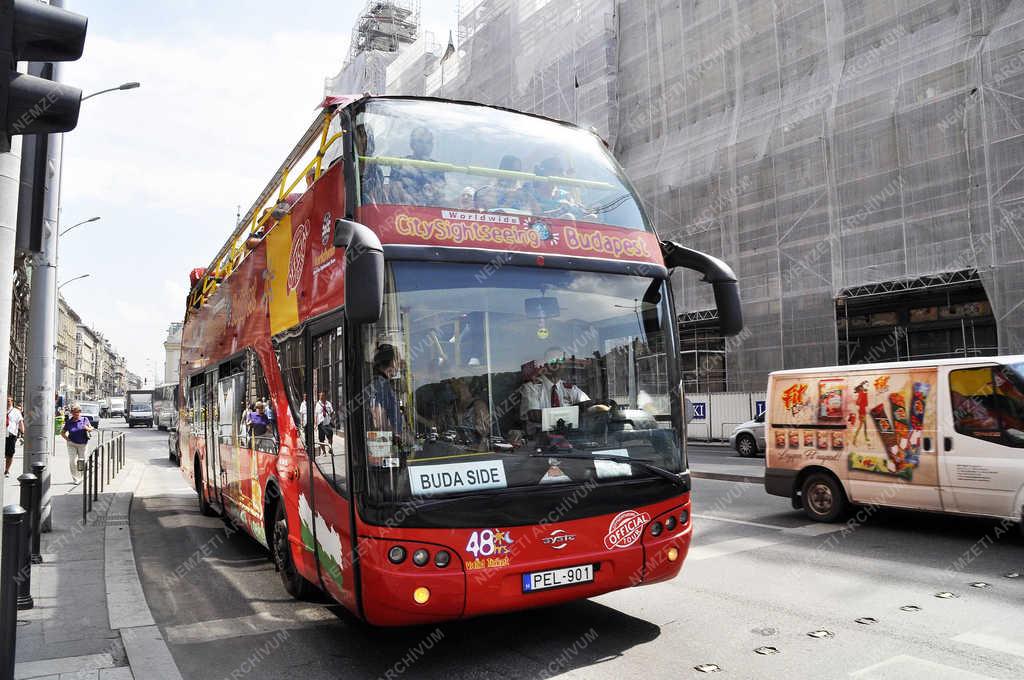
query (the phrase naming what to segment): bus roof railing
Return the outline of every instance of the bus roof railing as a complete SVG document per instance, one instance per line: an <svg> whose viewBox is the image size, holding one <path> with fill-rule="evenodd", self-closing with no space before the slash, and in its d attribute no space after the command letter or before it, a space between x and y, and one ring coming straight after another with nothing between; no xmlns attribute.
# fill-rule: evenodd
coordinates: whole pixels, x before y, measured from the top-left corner
<svg viewBox="0 0 1024 680"><path fill-rule="evenodd" d="M321 109L314 120L288 155L215 256L203 274L189 292L186 314L200 307L241 262L247 253L246 240L272 219L278 219L271 210L262 211L273 196L277 193L277 205L291 193L312 169L315 181L321 174L324 154L344 133L340 132L330 135L330 123L334 110L334 106ZM300 159L310 151L319 136L319 142L316 154L297 174L291 174ZM295 178L289 183L290 176Z"/></svg>

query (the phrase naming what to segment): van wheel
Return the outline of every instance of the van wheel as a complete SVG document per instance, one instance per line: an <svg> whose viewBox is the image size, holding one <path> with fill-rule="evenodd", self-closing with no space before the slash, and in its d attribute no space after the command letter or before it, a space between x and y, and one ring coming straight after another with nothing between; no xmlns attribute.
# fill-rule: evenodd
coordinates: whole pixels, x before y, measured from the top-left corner
<svg viewBox="0 0 1024 680"><path fill-rule="evenodd" d="M206 498L203 486L203 481L202 468L197 458L194 468L195 483L199 501L199 507L200 513L204 516L215 516L215 513Z"/></svg>
<svg viewBox="0 0 1024 680"><path fill-rule="evenodd" d="M746 434L739 436L736 442L736 449L741 457L751 457L755 455L757 450L754 438L749 435Z"/></svg>
<svg viewBox="0 0 1024 680"><path fill-rule="evenodd" d="M802 489L803 510L810 519L821 522L835 522L845 510L846 504L845 495L838 481L831 475L824 473L813 473L805 480Z"/></svg>
<svg viewBox="0 0 1024 680"><path fill-rule="evenodd" d="M301 600L309 598L313 590L312 584L299 574L293 560L288 537L289 530L283 502L278 502L275 506L275 511L273 527L273 534L271 542L273 559L276 569L279 573L285 589L292 597Z"/></svg>

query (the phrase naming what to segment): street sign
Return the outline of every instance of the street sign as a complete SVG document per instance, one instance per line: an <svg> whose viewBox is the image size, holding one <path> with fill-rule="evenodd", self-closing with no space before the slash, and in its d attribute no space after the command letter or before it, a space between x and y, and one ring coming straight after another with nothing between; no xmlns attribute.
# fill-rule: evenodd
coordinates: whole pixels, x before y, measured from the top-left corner
<svg viewBox="0 0 1024 680"><path fill-rule="evenodd" d="M692 420L702 420L706 419L706 402L692 402L693 411Z"/></svg>
<svg viewBox="0 0 1024 680"><path fill-rule="evenodd" d="M766 411L766 401L755 401L755 418L758 418L764 415Z"/></svg>

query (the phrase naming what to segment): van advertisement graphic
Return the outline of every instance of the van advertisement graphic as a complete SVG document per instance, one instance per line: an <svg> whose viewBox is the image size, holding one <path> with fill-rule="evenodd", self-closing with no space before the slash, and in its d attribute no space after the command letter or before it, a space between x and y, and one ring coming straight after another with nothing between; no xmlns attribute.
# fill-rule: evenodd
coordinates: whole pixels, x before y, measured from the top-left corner
<svg viewBox="0 0 1024 680"><path fill-rule="evenodd" d="M936 485L938 477L935 443L937 409L935 389L937 374L936 369L922 369L839 375L786 376L777 378L773 385L767 440L771 467L798 469L810 464L820 464L852 479L873 480L888 478L915 484Z"/></svg>

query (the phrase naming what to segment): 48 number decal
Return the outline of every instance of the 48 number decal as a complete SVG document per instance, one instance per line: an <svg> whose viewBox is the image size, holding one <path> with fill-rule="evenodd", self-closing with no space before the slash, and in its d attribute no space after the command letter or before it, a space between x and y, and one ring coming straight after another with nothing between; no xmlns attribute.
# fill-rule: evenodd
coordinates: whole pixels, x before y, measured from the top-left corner
<svg viewBox="0 0 1024 680"><path fill-rule="evenodd" d="M468 540L465 550L475 558L510 554L513 541L508 531L496 529L485 529L483 530L473 531Z"/></svg>

